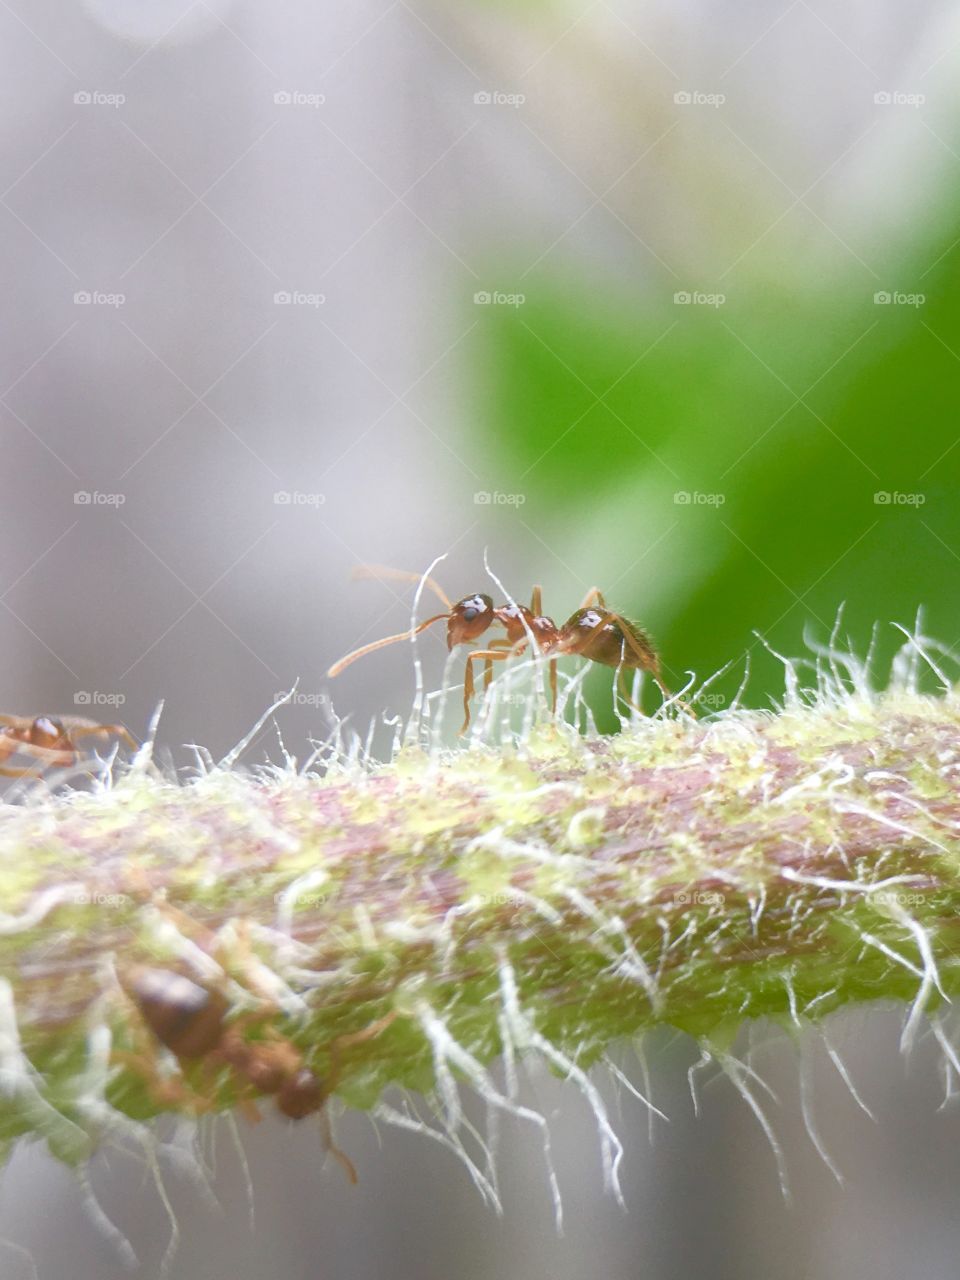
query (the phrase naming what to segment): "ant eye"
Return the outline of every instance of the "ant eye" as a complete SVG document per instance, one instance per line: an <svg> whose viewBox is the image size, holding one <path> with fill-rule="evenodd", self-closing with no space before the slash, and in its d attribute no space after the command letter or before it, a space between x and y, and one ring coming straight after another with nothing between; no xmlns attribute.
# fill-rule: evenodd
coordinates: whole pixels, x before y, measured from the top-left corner
<svg viewBox="0 0 960 1280"><path fill-rule="evenodd" d="M472 622L478 615L478 610L473 607L468 607L462 612L463 621Z"/></svg>

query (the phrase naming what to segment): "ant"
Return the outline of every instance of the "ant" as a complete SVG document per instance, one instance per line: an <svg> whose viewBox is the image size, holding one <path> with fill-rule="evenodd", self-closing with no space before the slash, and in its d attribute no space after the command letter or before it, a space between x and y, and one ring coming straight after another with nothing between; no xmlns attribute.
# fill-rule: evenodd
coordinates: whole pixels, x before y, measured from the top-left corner
<svg viewBox="0 0 960 1280"><path fill-rule="evenodd" d="M76 740L83 737L107 738L118 737L131 749L136 749L137 743L125 727L118 724L103 725L95 721L79 717L65 717L60 719L44 716L33 718L0 714L0 776L13 777L28 777L54 766L69 767L77 763L80 755ZM33 758L39 763L31 768L10 768L3 763L19 752Z"/></svg>
<svg viewBox="0 0 960 1280"><path fill-rule="evenodd" d="M502 625L507 635L468 653L466 660L463 701L465 718L460 733L464 734L470 725L470 703L475 688L473 662L484 661L484 687L488 689L492 679L492 664L522 653L533 640L538 652L548 657L552 711L557 712L557 655L575 655L618 670L622 679L625 670L647 670L667 699L674 697L661 677L659 657L647 633L621 614L609 609L599 588L591 588L579 607L561 627L542 613L541 587L533 587L530 607L514 603L495 608L491 596L480 592L452 603L433 578L377 566L359 566L353 577L390 577L408 581L423 581L445 605L447 611L428 618L412 629L356 648L329 668L327 676L333 678L359 658L398 641L410 639L437 622L446 619L448 650L462 643L472 644L495 623ZM626 694L621 683L620 692L631 706L638 710Z"/></svg>
<svg viewBox="0 0 960 1280"><path fill-rule="evenodd" d="M229 1003L222 991L201 985L179 973L138 964L121 978L121 984L154 1037L175 1056L182 1068L191 1061L227 1065L238 1079L250 1086L257 1094L274 1096L279 1113L295 1121L317 1112L321 1114L325 1145L344 1168L351 1183L357 1183L357 1172L348 1157L333 1143L323 1106L340 1081L342 1050L378 1036L397 1016L396 1010L358 1032L342 1035L330 1043L331 1073L322 1081L305 1064L303 1056L292 1042L268 1027L265 1039L247 1040L243 1028L269 1017L273 1010L263 1010L228 1022ZM118 1053L116 1058L129 1062L149 1078L161 1100L183 1100L183 1091L160 1085L150 1059L143 1055ZM256 1106L247 1100L246 1106L251 1119L260 1120Z"/></svg>

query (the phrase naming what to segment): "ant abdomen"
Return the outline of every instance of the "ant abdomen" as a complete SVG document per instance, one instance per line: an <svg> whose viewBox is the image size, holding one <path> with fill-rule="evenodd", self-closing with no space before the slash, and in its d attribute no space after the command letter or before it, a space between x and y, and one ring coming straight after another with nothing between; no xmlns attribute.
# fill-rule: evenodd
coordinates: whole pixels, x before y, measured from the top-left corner
<svg viewBox="0 0 960 1280"><path fill-rule="evenodd" d="M228 1002L220 992L203 987L180 973L138 965L125 975L122 983L136 1004L142 1017L157 1039L178 1058L191 1059L205 1056L217 1048L222 1037Z"/></svg>

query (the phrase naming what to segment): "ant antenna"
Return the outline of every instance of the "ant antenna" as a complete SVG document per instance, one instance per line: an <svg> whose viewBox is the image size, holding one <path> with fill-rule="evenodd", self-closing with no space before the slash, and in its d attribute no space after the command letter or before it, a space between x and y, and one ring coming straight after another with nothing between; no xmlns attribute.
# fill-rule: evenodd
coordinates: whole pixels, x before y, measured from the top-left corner
<svg viewBox="0 0 960 1280"><path fill-rule="evenodd" d="M360 565L353 572L353 576L360 578L372 578L391 577L398 579L418 582L411 615L411 626L409 630L386 637L355 649L331 666L327 672L328 678L335 678L347 667L360 658L394 643L406 640L413 641L418 634L438 621L447 618L452 605L446 595L431 576L433 569L447 557L445 553L432 562L425 573L420 575L375 565ZM447 611L433 616L417 625L415 617L425 585L430 587L447 607Z"/></svg>
<svg viewBox="0 0 960 1280"><path fill-rule="evenodd" d="M354 580L394 580L419 583L429 588L449 611L453 607L452 602L430 573L419 574L378 564L359 564L352 569L350 577ZM446 556L441 556L430 565L431 569Z"/></svg>

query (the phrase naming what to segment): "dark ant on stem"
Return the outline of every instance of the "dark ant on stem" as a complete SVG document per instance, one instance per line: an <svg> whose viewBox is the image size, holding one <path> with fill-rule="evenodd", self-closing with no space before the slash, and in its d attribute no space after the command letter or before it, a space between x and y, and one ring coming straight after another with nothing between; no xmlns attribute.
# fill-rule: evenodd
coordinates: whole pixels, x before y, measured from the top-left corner
<svg viewBox="0 0 960 1280"><path fill-rule="evenodd" d="M59 719L46 716L32 718L0 714L0 776L11 777L37 776L47 769L55 767L72 767L80 759L79 738L96 738L105 740L110 737L120 738L130 749L136 749L137 743L125 727L118 724L102 724L82 717L64 717ZM38 763L28 768L8 767L5 762L17 753L35 759Z"/></svg>
<svg viewBox="0 0 960 1280"><path fill-rule="evenodd" d="M552 712L557 706L557 656L574 655L619 670L621 680L628 670L648 671L667 699L674 697L662 678L659 657L647 633L632 621L608 607L599 588L590 588L578 609L560 626L542 612L541 587L534 586L529 607L513 603L494 608L493 598L481 592L453 603L431 577L378 566L361 566L353 572L355 577L395 578L406 581L421 581L438 596L447 610L425 620L411 630L392 635L353 650L328 669L328 677L335 677L358 659L391 644L410 639L439 621L446 620L448 650L460 644L473 644L495 624L502 626L506 634L467 654L464 683L464 722L460 732L465 734L470 722L470 702L475 689L474 662L484 661L484 688L490 688L494 663L521 654L533 643L540 654L548 657ZM635 710L639 710L620 684L620 693Z"/></svg>
<svg viewBox="0 0 960 1280"><path fill-rule="evenodd" d="M229 1002L221 990L201 985L177 972L140 965L121 975L121 984L155 1039L174 1055L182 1067L191 1062L202 1062L208 1067L227 1066L240 1084L257 1095L273 1096L279 1113L295 1121L316 1113L320 1115L325 1145L343 1167L352 1183L358 1182L353 1162L333 1143L324 1106L341 1079L343 1050L379 1035L398 1015L394 1011L361 1030L337 1037L330 1044L331 1073L322 1080L313 1073L294 1044L271 1027L264 1028L259 1039L248 1039L245 1032L270 1018L275 1010L261 1010L229 1020ZM190 1103L199 1111L210 1105L176 1082L161 1078L150 1052L116 1053L115 1057L133 1067L148 1080L158 1100L173 1105ZM241 1093L240 1105L254 1122L260 1118L255 1104Z"/></svg>

